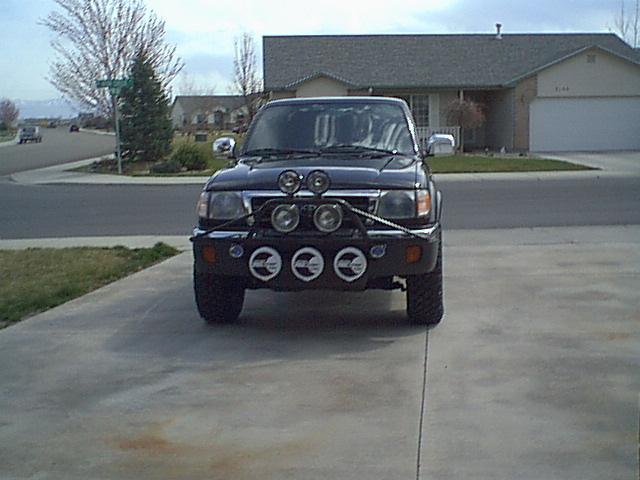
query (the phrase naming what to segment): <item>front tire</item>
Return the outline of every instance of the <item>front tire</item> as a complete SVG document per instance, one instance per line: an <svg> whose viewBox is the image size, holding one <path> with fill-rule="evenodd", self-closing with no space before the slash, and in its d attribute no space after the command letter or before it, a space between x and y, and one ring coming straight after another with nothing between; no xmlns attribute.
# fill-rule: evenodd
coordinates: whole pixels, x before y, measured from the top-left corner
<svg viewBox="0 0 640 480"><path fill-rule="evenodd" d="M208 323L212 324L227 323L232 323L237 321L243 306L245 291L244 287L238 284L233 278L213 275L194 271L194 287L196 303L200 316Z"/></svg>
<svg viewBox="0 0 640 480"><path fill-rule="evenodd" d="M444 313L443 290L442 259L442 242L440 238L437 261L436 265L433 271L429 273L407 276L406 281L407 290L406 297L407 315L410 322L414 324L432 326L438 325L443 317Z"/></svg>

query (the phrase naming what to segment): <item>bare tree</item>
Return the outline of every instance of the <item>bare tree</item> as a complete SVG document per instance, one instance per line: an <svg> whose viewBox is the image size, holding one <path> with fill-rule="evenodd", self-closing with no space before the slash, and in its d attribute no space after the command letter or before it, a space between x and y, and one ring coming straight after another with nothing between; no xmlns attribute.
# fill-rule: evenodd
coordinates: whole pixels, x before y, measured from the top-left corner
<svg viewBox="0 0 640 480"><path fill-rule="evenodd" d="M178 95L185 96L211 96L216 94L216 85L207 86L197 82L194 77L185 72L182 72L179 78L176 88Z"/></svg>
<svg viewBox="0 0 640 480"><path fill-rule="evenodd" d="M629 13L626 8L625 1L621 0L619 13L613 18L614 26L612 29L614 32L619 34L621 38L634 48L638 48L640 45L640 0L635 0L635 6Z"/></svg>
<svg viewBox="0 0 640 480"><path fill-rule="evenodd" d="M53 0L63 10L53 12L39 22L57 34L51 45L58 54L51 64L49 81L67 99L99 114L113 117L113 106L107 90L96 88L96 80L124 78L137 53L142 50L148 52L150 61L165 89L183 67L183 62L175 56L175 47L165 43L165 24L152 13L148 14L142 0Z"/></svg>
<svg viewBox="0 0 640 480"><path fill-rule="evenodd" d="M249 33L245 32L240 36L235 38L234 43L235 50L234 69L234 88L238 94L244 97L246 106L248 111L248 121L250 122L259 108L260 96L262 81L258 73L258 65L254 37Z"/></svg>
<svg viewBox="0 0 640 480"><path fill-rule="evenodd" d="M3 126L7 128L14 124L18 118L20 112L14 102L7 98L5 98L0 100L0 129Z"/></svg>
<svg viewBox="0 0 640 480"><path fill-rule="evenodd" d="M482 110L482 106L475 101L462 99L456 99L448 104L446 110L446 117L449 124L461 127L460 144L462 151L464 151L464 129L479 126L483 124L485 120L485 116Z"/></svg>

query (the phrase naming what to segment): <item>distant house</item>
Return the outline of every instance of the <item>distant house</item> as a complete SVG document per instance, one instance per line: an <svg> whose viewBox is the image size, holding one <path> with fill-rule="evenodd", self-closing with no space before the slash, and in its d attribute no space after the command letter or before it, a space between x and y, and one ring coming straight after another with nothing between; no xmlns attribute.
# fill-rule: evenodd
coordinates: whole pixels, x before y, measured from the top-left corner
<svg viewBox="0 0 640 480"><path fill-rule="evenodd" d="M464 98L480 102L487 119L482 126L465 130L464 145L473 148L506 149L513 152L540 151L575 151L640 150L640 54L614 34L502 34L498 31L495 35L377 35L333 36L264 36L263 43L265 89L271 99L291 97L357 95L388 95L405 99L412 110L423 137L434 131L455 131L455 127L447 124L446 107L453 99Z"/></svg>
<svg viewBox="0 0 640 480"><path fill-rule="evenodd" d="M242 125L248 113L244 98L240 96L215 96L176 96L171 109L173 127L184 132L191 133L198 131L225 130L231 130L237 125Z"/></svg>

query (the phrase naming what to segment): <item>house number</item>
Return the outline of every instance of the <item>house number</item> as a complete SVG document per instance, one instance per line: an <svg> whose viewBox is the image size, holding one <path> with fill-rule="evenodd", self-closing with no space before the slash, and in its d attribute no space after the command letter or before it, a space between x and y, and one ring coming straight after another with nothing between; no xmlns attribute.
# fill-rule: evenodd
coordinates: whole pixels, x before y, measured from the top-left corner
<svg viewBox="0 0 640 480"><path fill-rule="evenodd" d="M561 86L556 86L555 91L558 92L567 92L570 90L569 87L570 86L563 85Z"/></svg>

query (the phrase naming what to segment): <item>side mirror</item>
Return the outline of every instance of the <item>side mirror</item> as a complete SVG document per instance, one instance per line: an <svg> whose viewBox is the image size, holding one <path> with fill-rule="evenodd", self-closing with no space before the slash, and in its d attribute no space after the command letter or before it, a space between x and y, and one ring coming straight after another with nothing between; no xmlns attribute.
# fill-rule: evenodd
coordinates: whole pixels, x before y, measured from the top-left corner
<svg viewBox="0 0 640 480"><path fill-rule="evenodd" d="M450 156L454 154L455 150L455 139L453 135L447 134L434 134L430 136L427 142L427 155L432 156Z"/></svg>
<svg viewBox="0 0 640 480"><path fill-rule="evenodd" d="M227 154L227 156L232 157L234 153L235 145L236 143L234 138L230 137L222 137L215 140L213 144L213 153L218 155L223 154Z"/></svg>

